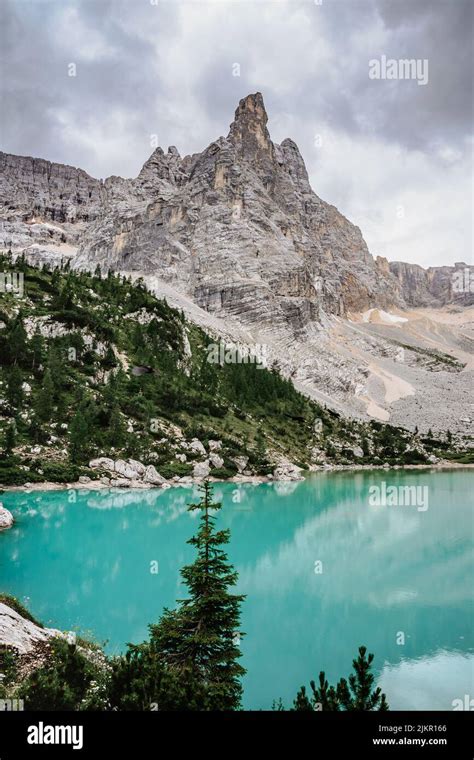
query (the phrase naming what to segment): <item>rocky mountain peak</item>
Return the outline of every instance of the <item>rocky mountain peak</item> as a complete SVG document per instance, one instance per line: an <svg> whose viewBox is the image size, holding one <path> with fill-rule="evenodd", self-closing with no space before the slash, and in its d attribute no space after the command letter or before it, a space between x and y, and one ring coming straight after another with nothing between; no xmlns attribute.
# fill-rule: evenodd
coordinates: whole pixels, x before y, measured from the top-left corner
<svg viewBox="0 0 474 760"><path fill-rule="evenodd" d="M241 99L235 113L235 117L230 127L228 139L237 149L240 154L251 160L262 155L267 155L273 151L269 133L266 126L268 119L261 92L257 92Z"/></svg>

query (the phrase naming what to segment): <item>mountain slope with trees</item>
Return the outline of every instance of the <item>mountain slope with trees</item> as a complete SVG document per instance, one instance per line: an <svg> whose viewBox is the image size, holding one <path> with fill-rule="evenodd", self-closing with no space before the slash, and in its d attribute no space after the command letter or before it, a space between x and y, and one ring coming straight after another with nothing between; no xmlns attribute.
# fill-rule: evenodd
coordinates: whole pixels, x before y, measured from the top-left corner
<svg viewBox="0 0 474 760"><path fill-rule="evenodd" d="M12 263L8 255L1 256L0 269L22 276L23 292L4 291L0 297L0 446L0 483L5 485L48 481L73 482L81 475L99 476L87 466L92 457L133 458L154 466L164 478L189 477L200 454L189 445L198 438L207 447L210 441L222 441L218 457L209 474L219 478L233 477L240 470L236 460L248 458L245 471L249 474L269 475L284 457L305 469L326 463L424 463L431 456L470 461L467 453L458 449L452 437L421 436L379 422L364 423L346 419L301 395L275 368L264 368L254 363L209 363L213 339L179 312L149 292L140 281L134 283L118 275L69 271L68 265L52 269L31 267L21 258Z"/></svg>

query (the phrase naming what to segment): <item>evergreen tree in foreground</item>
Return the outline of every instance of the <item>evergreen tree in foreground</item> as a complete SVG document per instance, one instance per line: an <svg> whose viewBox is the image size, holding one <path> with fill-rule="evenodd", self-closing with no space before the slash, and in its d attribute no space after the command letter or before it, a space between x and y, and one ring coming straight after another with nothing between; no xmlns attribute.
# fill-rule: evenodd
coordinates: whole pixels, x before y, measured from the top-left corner
<svg viewBox="0 0 474 760"><path fill-rule="evenodd" d="M355 672L349 676L349 685L345 679L341 678L336 687L329 685L324 672L319 673L319 688L317 688L314 681L310 682L312 693L311 699L307 694L305 687L301 687L294 702L294 710L299 711L338 711L342 710L349 711L385 711L389 709L386 697L379 687L373 690L374 676L371 670L374 655L370 654L366 657L366 647L360 646L358 658L353 660L353 668Z"/></svg>
<svg viewBox="0 0 474 760"><path fill-rule="evenodd" d="M237 661L241 655L237 640L240 636L238 629L240 621L240 606L245 596L230 593L228 588L235 585L238 577L221 546L229 542L230 530L215 530L215 518L210 512L221 508L221 504L212 502L212 486L206 481L201 487L202 495L198 504L189 504L189 510L201 510L198 532L188 542L197 549L197 556L194 562L181 570L181 574L189 590L190 598L180 601L180 606L174 611L166 610L158 624L151 626L151 644L163 664L182 676L183 682L190 680L204 687L206 699L202 709L217 710L234 710L240 707L242 688L240 680L246 671Z"/></svg>

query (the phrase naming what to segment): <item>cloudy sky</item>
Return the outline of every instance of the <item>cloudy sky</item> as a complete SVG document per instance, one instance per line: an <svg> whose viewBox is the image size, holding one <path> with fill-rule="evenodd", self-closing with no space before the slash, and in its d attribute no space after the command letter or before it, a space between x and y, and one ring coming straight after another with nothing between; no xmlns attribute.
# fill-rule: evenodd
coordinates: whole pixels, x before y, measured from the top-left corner
<svg viewBox="0 0 474 760"><path fill-rule="evenodd" d="M372 253L426 265L472 262L472 53L473 0L187 0L0 0L1 84L0 148L7 152L36 156L81 167L94 176L135 176L158 140L161 146L175 145L182 155L200 151L220 135L226 135L239 99L252 91L263 92L272 140L279 142L289 136L299 144L316 194L332 203L361 228ZM417 79L370 79L369 60L428 60L428 82L420 85Z"/></svg>

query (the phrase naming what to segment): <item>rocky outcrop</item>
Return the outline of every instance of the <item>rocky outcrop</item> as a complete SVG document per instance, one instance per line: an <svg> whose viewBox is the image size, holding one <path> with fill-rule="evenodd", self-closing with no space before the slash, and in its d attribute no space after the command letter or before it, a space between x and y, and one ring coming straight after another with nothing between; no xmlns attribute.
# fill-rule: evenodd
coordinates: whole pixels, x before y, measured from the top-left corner
<svg viewBox="0 0 474 760"><path fill-rule="evenodd" d="M166 483L166 479L160 475L153 465L145 465L139 461L134 459L122 460L120 459L115 461L107 457L100 457L89 462L89 468L96 470L103 470L108 474L110 487L139 487L162 486Z"/></svg>
<svg viewBox="0 0 474 760"><path fill-rule="evenodd" d="M10 511L3 507L2 503L0 503L0 531L7 529L12 527L14 520L13 516Z"/></svg>
<svg viewBox="0 0 474 760"><path fill-rule="evenodd" d="M274 480L281 481L295 481L303 479L302 472L302 468L286 459L282 459L274 470L273 475Z"/></svg>
<svg viewBox="0 0 474 760"><path fill-rule="evenodd" d="M19 614L16 610L4 603L0 601L0 644L13 649L19 654L23 655L32 652L37 645L49 641L51 638L63 635L60 631L41 627Z"/></svg>
<svg viewBox="0 0 474 760"><path fill-rule="evenodd" d="M0 152L0 213L5 221L23 221L31 223L38 221L46 221L62 223L67 222L91 221L99 215L105 199L105 194L102 182L89 176L85 171L69 166L50 162L42 159L8 154Z"/></svg>
<svg viewBox="0 0 474 760"><path fill-rule="evenodd" d="M468 306L474 304L474 269L463 262L458 262L453 266L431 267L425 270L421 266L400 262L391 262L389 266L391 272L397 279L401 295L408 306L416 307L422 306L437 307L451 303Z"/></svg>

